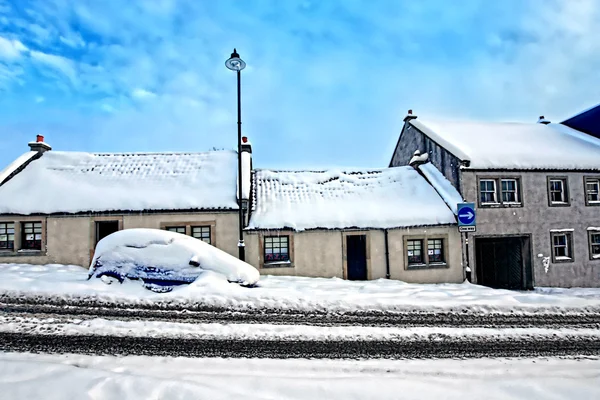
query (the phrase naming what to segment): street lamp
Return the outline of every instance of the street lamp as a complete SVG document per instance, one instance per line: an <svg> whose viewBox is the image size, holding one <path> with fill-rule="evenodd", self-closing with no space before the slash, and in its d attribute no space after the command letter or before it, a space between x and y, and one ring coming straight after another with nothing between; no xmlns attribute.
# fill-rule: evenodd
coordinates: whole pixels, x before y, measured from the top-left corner
<svg viewBox="0 0 600 400"><path fill-rule="evenodd" d="M242 177L241 148L241 91L241 71L246 67L246 63L240 58L235 48L229 59L225 63L226 67L231 70L237 72L237 95L238 137L237 141L238 147L238 184L239 222L239 239L238 243L239 257L240 260L245 261L245 246L243 236L243 211L242 207L243 201L242 202L243 193L242 186L243 182Z"/></svg>

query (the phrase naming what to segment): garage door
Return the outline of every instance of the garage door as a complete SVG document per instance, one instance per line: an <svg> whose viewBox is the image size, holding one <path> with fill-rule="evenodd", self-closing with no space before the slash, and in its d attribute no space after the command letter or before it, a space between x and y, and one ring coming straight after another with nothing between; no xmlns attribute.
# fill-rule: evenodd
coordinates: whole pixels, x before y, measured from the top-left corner
<svg viewBox="0 0 600 400"><path fill-rule="evenodd" d="M477 282L483 285L496 288L513 289L526 289L529 287L530 265L528 251L529 242L528 238L518 237L505 237L501 238L475 238L476 254L476 260Z"/></svg>

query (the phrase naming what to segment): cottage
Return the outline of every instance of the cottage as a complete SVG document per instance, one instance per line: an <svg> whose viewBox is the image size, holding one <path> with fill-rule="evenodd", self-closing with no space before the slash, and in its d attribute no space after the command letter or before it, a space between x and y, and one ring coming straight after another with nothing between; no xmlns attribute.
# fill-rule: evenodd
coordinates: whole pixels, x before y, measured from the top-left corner
<svg viewBox="0 0 600 400"><path fill-rule="evenodd" d="M600 139L561 124L553 124L541 117L539 123L494 123L439 121L418 118L409 111L389 166L394 167L409 164L416 150L428 155L430 161L447 179L465 200L476 203L477 219L477 231L463 238L464 260L473 271L473 281L487 286L523 289L538 286L600 286Z"/></svg>
<svg viewBox="0 0 600 400"><path fill-rule="evenodd" d="M395 168L368 170L292 171L254 170L249 221L246 231L246 261L258 268L263 274L323 277L336 277L353 280L388 278L421 283L462 282L464 277L461 259L461 246L454 213L424 177L412 167L404 166ZM448 181L439 174L455 196L460 196Z"/></svg>
<svg viewBox="0 0 600 400"><path fill-rule="evenodd" d="M237 187L237 153L230 151L215 151L200 153L89 153L52 151L40 135L37 141L30 143L31 151L23 155L0 173L0 263L65 264L88 266L97 241L119 229L138 228L160 228L187 234L209 243L233 255L237 255L238 214ZM249 191L249 172L251 157L244 155L244 167Z"/></svg>

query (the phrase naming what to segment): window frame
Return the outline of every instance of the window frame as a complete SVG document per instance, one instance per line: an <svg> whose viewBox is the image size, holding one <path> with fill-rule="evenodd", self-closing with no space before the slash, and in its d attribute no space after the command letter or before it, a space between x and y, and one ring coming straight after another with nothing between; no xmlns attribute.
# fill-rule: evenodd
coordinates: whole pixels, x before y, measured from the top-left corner
<svg viewBox="0 0 600 400"><path fill-rule="evenodd" d="M160 229L165 230L169 228L185 228L184 235L192 237L193 232L193 228L198 227L210 227L210 245L217 247L216 232L216 220L208 220L204 221L200 220L194 220L190 221L176 221L160 222Z"/></svg>
<svg viewBox="0 0 600 400"><path fill-rule="evenodd" d="M584 191L585 205L588 206L600 206L600 177L592 176L584 176L583 182L584 186ZM590 183L594 183L597 185L598 189L598 200L592 201L591 202L588 198L588 190L587 185Z"/></svg>
<svg viewBox="0 0 600 400"><path fill-rule="evenodd" d="M191 225L190 228L190 236L202 241L208 244L212 245L212 226L210 225ZM208 229L208 241L204 240L203 231L204 228ZM194 229L200 229L200 237L195 237L194 234Z"/></svg>
<svg viewBox="0 0 600 400"><path fill-rule="evenodd" d="M428 265L427 260L425 256L425 240L421 238L410 238L406 240L405 252L406 250L407 268L416 268ZM414 251L414 249L410 250L409 249L410 242L419 242L421 262L415 262L411 263L410 259L411 255L407 252Z"/></svg>
<svg viewBox="0 0 600 400"><path fill-rule="evenodd" d="M523 207L524 203L522 185L522 176L518 175L500 175L496 176L482 175L477 177L477 197L478 201L477 203L479 208L506 208ZM481 181L493 181L495 189L495 198L496 202L482 202ZM515 194L518 201L514 202L504 201L503 198L502 181L515 181Z"/></svg>
<svg viewBox="0 0 600 400"><path fill-rule="evenodd" d="M448 259L448 249L449 251L448 243L449 237L446 235L440 234L442 235L404 235L403 240L403 253L405 270L436 269L434 268L449 268ZM408 243L411 241L421 241L422 263L409 263L408 254ZM441 245L442 261L431 261L429 257L429 240L441 240Z"/></svg>
<svg viewBox="0 0 600 400"><path fill-rule="evenodd" d="M569 263L574 262L575 259L573 251L574 246L573 241L574 234L572 230L558 230L550 232L552 263ZM565 248L569 255L567 256L556 256L555 251L556 246L554 242L555 238L559 236L566 236L566 241Z"/></svg>
<svg viewBox="0 0 600 400"><path fill-rule="evenodd" d="M521 197L520 182L519 178L511 178L503 177L499 179L500 185L500 199L502 204L516 205L522 203ZM513 181L515 184L514 192L515 196L515 201L505 201L504 196L505 190L503 189L502 184L509 181ZM506 191L508 193L514 193L510 191Z"/></svg>
<svg viewBox="0 0 600 400"><path fill-rule="evenodd" d="M187 229L188 228L184 225L169 225L164 227L164 230L171 232L179 233L182 234L186 235Z"/></svg>
<svg viewBox="0 0 600 400"><path fill-rule="evenodd" d="M568 177L566 176L547 176L547 189L548 205L551 207L568 207L571 205L570 196L570 191ZM564 202L558 202L552 201L552 192L551 187L552 181L562 181L563 183Z"/></svg>
<svg viewBox="0 0 600 400"><path fill-rule="evenodd" d="M44 242L44 234L43 236L44 225L42 220L26 220L24 221L20 221L20 234L21 238L19 251L26 252L40 252L43 250ZM25 247L26 242L32 242L26 239L26 235L33 234L34 236L33 242L35 247ZM27 232L27 225L31 225L32 232ZM39 232L36 232L37 229L36 224L39 224ZM39 248L34 244L39 241ZM39 233L39 240L35 239Z"/></svg>
<svg viewBox="0 0 600 400"><path fill-rule="evenodd" d="M497 179L493 178L482 178L478 179L478 198L480 206L486 207L487 206L488 207L502 204L497 200L499 200L498 195L498 190ZM485 191L487 192L482 192L481 187L481 183L484 182L492 182L494 185L494 189L493 193L495 201L491 202L486 202L482 201L482 193L491 193L493 192Z"/></svg>
<svg viewBox="0 0 600 400"><path fill-rule="evenodd" d="M16 245L16 225L14 221L0 221L0 236L6 236L6 240L0 241L0 243L6 243L7 247L0 247L0 252L9 252L11 253L15 251ZM10 236L12 236L12 247L9 247L10 240L9 239ZM9 233L9 229L12 229L12 233L13 234ZM4 229L1 228L2 225L5 225ZM12 224L12 228L8 227Z"/></svg>
<svg viewBox="0 0 600 400"><path fill-rule="evenodd" d="M592 236L596 236L597 235L600 239L600 230L592 229L588 229L588 243L589 259L593 261L600 261L600 252L597 254L593 254L593 247L597 245L600 249L600 241L596 244L597 243L592 243Z"/></svg>
<svg viewBox="0 0 600 400"><path fill-rule="evenodd" d="M290 232L284 232L286 233L274 232L267 232L260 234L259 238L260 248L260 264L261 268L294 268L294 235ZM275 237L279 238L283 237L287 237L287 247L288 261L270 261L266 260L266 249L267 239Z"/></svg>
<svg viewBox="0 0 600 400"><path fill-rule="evenodd" d="M435 238L428 238L427 241L427 260L428 264L445 264L446 262L445 246L445 242L443 238L437 238L433 237ZM430 256L430 250L436 251L435 250L437 247L434 245L433 249L430 249L430 241L441 241L440 246L441 244L440 250L441 260L439 261L431 261Z"/></svg>

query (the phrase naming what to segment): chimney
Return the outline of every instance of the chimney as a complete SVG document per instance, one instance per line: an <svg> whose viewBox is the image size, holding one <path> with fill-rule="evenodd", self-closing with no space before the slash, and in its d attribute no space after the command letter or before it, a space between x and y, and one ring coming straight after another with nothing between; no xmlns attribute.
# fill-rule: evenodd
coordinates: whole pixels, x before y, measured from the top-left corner
<svg viewBox="0 0 600 400"><path fill-rule="evenodd" d="M546 120L544 116L540 116L537 122L545 125L552 123L550 122L552 121Z"/></svg>
<svg viewBox="0 0 600 400"><path fill-rule="evenodd" d="M40 135L36 135L36 141L34 142L29 142L28 145L29 146L31 151L33 151L37 152L41 154L52 149L51 146L44 142L44 136Z"/></svg>
<svg viewBox="0 0 600 400"><path fill-rule="evenodd" d="M406 116L405 115L404 121L405 123L413 119L415 119L418 117L415 115L413 115L413 110L411 109L409 109Z"/></svg>

